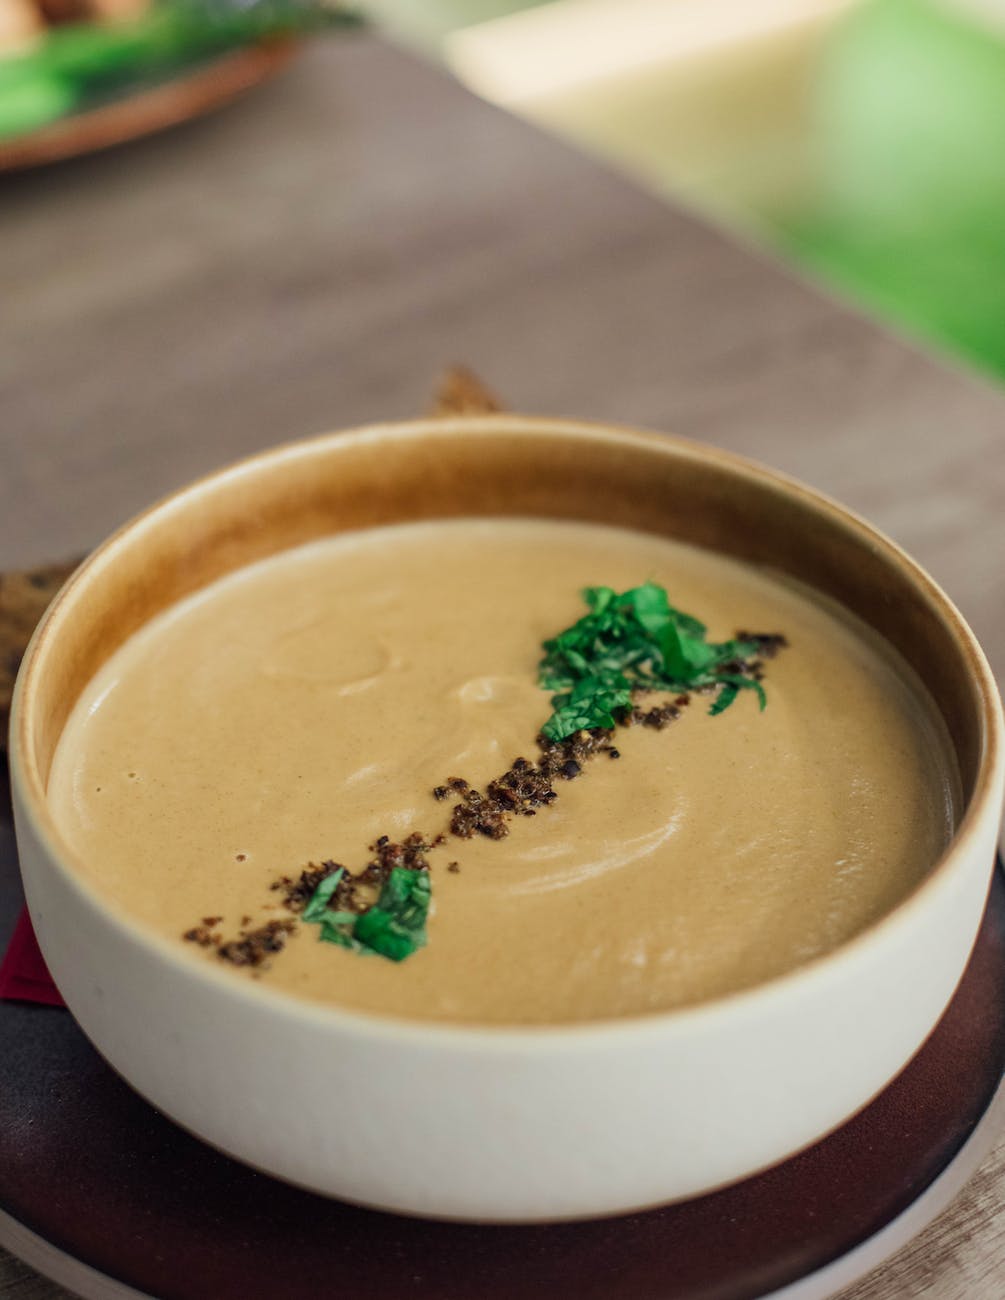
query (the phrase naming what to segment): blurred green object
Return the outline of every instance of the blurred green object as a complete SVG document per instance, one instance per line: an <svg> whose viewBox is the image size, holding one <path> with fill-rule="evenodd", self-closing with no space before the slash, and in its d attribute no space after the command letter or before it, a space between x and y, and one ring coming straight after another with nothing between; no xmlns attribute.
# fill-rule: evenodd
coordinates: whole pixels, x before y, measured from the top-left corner
<svg viewBox="0 0 1005 1300"><path fill-rule="evenodd" d="M0 80L0 138L22 135L72 111L77 102L78 96L72 85L58 75L40 71L20 79Z"/></svg>
<svg viewBox="0 0 1005 1300"><path fill-rule="evenodd" d="M0 58L0 140L18 136L52 122L67 113L103 101L134 86L146 85L238 46L359 21L356 11L333 0L253 0L244 6L215 0L162 0L137 20L118 23L81 23L54 29L36 46L23 54Z"/></svg>
<svg viewBox="0 0 1005 1300"><path fill-rule="evenodd" d="M814 93L812 131L816 173L810 202L799 213L780 217L775 225L782 244L842 289L921 338L937 341L1005 377L1005 32L977 19L970 7L947 0L867 0L836 27L825 49Z"/></svg>
<svg viewBox="0 0 1005 1300"><path fill-rule="evenodd" d="M452 66L475 90L635 172L649 184L780 252L888 322L1005 377L1005 0L563 0L541 6L513 0L369 0L389 17L421 7L470 14L468 27L452 33L445 50ZM498 8L511 14L500 22L483 21L484 11Z"/></svg>

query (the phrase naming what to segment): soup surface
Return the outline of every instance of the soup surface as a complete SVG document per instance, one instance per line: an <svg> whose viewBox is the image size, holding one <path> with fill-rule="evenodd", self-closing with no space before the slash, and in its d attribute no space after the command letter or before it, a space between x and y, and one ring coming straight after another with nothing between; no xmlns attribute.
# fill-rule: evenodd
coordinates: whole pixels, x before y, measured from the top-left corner
<svg viewBox="0 0 1005 1300"><path fill-rule="evenodd" d="M320 942L318 926L302 924L265 968L234 973L310 999L411 1018L504 1024L574 1022L676 1008L753 986L840 945L889 910L925 875L951 836L958 784L941 723L914 677L885 644L841 610L775 574L652 535L593 525L522 519L439 521L344 534L279 555L227 577L156 618L118 650L87 688L61 737L49 783L50 805L88 880L122 913L174 940L195 961L222 963L214 950L183 943L181 935L202 917L219 918L223 934L290 915L272 883L326 858L360 871L378 837L447 831L451 804L435 800L432 788L457 775L482 788L521 755L535 758L535 735L552 710L536 679L542 641L581 617L581 588L604 584L622 591L650 579L665 586L674 605L706 622L715 641L745 629L785 635L789 646L765 666L766 709L747 691L717 717L699 694L666 729L618 728L618 762L601 753L536 816L512 818L506 839L449 837L428 854L433 897L426 947L399 963Z"/></svg>

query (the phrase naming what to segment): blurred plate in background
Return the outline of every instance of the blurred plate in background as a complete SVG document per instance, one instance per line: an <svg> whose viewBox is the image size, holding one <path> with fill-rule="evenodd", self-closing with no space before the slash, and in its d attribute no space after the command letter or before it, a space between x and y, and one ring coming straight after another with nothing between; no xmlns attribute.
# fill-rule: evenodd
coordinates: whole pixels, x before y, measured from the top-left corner
<svg viewBox="0 0 1005 1300"><path fill-rule="evenodd" d="M290 40L279 40L235 50L155 86L147 87L95 108L76 113L21 136L0 140L0 173L55 162L116 145L171 127L219 108L274 75L292 59L298 44Z"/></svg>

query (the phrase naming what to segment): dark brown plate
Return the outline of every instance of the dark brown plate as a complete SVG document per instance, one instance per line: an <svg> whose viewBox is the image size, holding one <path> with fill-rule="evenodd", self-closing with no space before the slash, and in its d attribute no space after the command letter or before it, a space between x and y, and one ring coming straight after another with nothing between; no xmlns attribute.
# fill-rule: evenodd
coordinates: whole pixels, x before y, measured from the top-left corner
<svg viewBox="0 0 1005 1300"><path fill-rule="evenodd" d="M880 1233L929 1189L964 1148L991 1102L1005 1072L1005 880L998 870L978 943L964 980L939 1026L913 1062L868 1108L826 1140L765 1174L715 1194L659 1210L596 1222L524 1227L450 1225L382 1214L314 1196L253 1172L182 1132L129 1089L96 1054L66 1010L0 1002L0 1228L23 1225L51 1247L147 1295L182 1300L273 1295L288 1300L404 1300L546 1300L561 1294L583 1300L738 1300L763 1294L806 1277ZM0 946L5 945L21 902L12 828L0 812ZM27 1234L0 1231L5 1243L29 1255ZM353 1110L333 1098L333 1122L354 1122ZM51 1261L58 1256L35 1252L33 1263L69 1280ZM241 1080L233 1079L234 1106L241 1105ZM86 1295L123 1294L83 1286Z"/></svg>
<svg viewBox="0 0 1005 1300"><path fill-rule="evenodd" d="M276 73L291 60L296 46L286 40L240 49L196 70L89 111L73 114L35 131L0 142L0 172L34 167L106 148L173 126L221 107Z"/></svg>

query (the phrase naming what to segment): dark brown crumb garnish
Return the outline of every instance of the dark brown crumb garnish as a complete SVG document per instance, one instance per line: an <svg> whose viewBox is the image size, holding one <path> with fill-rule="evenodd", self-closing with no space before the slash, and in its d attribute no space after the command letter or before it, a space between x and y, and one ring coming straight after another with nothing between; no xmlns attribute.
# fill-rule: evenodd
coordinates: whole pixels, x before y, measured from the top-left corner
<svg viewBox="0 0 1005 1300"><path fill-rule="evenodd" d="M763 659L773 659L780 650L788 647L788 642L785 636L780 634L764 634L752 633L742 630L737 632L736 639L755 642L758 647L758 658Z"/></svg>
<svg viewBox="0 0 1005 1300"><path fill-rule="evenodd" d="M296 928L297 923L290 919L274 919L251 931L242 931L237 939L222 944L217 951L221 959L238 966L260 967L266 963L269 957L281 951L284 947L288 937Z"/></svg>
<svg viewBox="0 0 1005 1300"><path fill-rule="evenodd" d="M453 861L447 864L447 870L452 873L460 873L460 868L458 861Z"/></svg>
<svg viewBox="0 0 1005 1300"><path fill-rule="evenodd" d="M383 884L393 868L405 868L418 871L428 869L428 862L424 854L434 845L420 832L413 832L400 843L393 842L386 836L381 836L371 848L376 854L376 858L367 865L363 874L378 874L379 883Z"/></svg>
<svg viewBox="0 0 1005 1300"><path fill-rule="evenodd" d="M342 869L341 865L331 860L327 860L320 865L309 863L296 879L284 875L269 887L275 891L282 891L287 907L296 912L302 911L323 880L336 871Z"/></svg>
<svg viewBox="0 0 1005 1300"><path fill-rule="evenodd" d="M671 722L680 717L681 709L675 702L651 707L645 710L634 706L629 716L629 720L631 724L647 726L661 731Z"/></svg>
<svg viewBox="0 0 1005 1300"><path fill-rule="evenodd" d="M202 918L202 925L211 928L216 926L223 920L222 916L211 916Z"/></svg>
<svg viewBox="0 0 1005 1300"><path fill-rule="evenodd" d="M597 729L590 731L581 731L558 743L539 735L537 741L540 754L536 764L522 756L516 759L508 771L489 783L484 793L473 788L466 782L453 778L447 784L453 789L464 792L462 801L453 807L449 829L456 836L467 839L478 833L494 840L503 838L509 833L508 820L513 815L534 816L539 808L548 806L559 796L553 785L556 779L573 780L582 773L584 763L599 753L611 751L612 730Z"/></svg>
<svg viewBox="0 0 1005 1300"><path fill-rule="evenodd" d="M445 785L438 785L433 791L434 796L440 800L449 800L451 794L464 794L470 788L463 776L448 776Z"/></svg>
<svg viewBox="0 0 1005 1300"><path fill-rule="evenodd" d="M455 806L451 816L450 829L453 834L462 838L470 838L477 832L491 839L499 840L507 835L506 814L509 810L491 803L477 791L470 791L464 803Z"/></svg>
<svg viewBox="0 0 1005 1300"><path fill-rule="evenodd" d="M202 947L209 947L215 945L220 945L222 941L219 935L211 933L209 927L204 924L199 926L193 927L184 933L183 938L189 942L193 942Z"/></svg>
<svg viewBox="0 0 1005 1300"><path fill-rule="evenodd" d="M362 913L372 905L375 895L386 882L394 867L417 871L428 870L428 861L425 855L435 844L419 833L413 833L400 843L391 841L385 834L369 847L373 857L358 874L353 874L331 859L319 865L311 863L295 879L285 875L273 883L271 889L281 892L286 906L294 912L302 912L323 880L338 871L343 872L330 901L330 907L335 910ZM446 836L440 836L440 843L446 842Z"/></svg>

